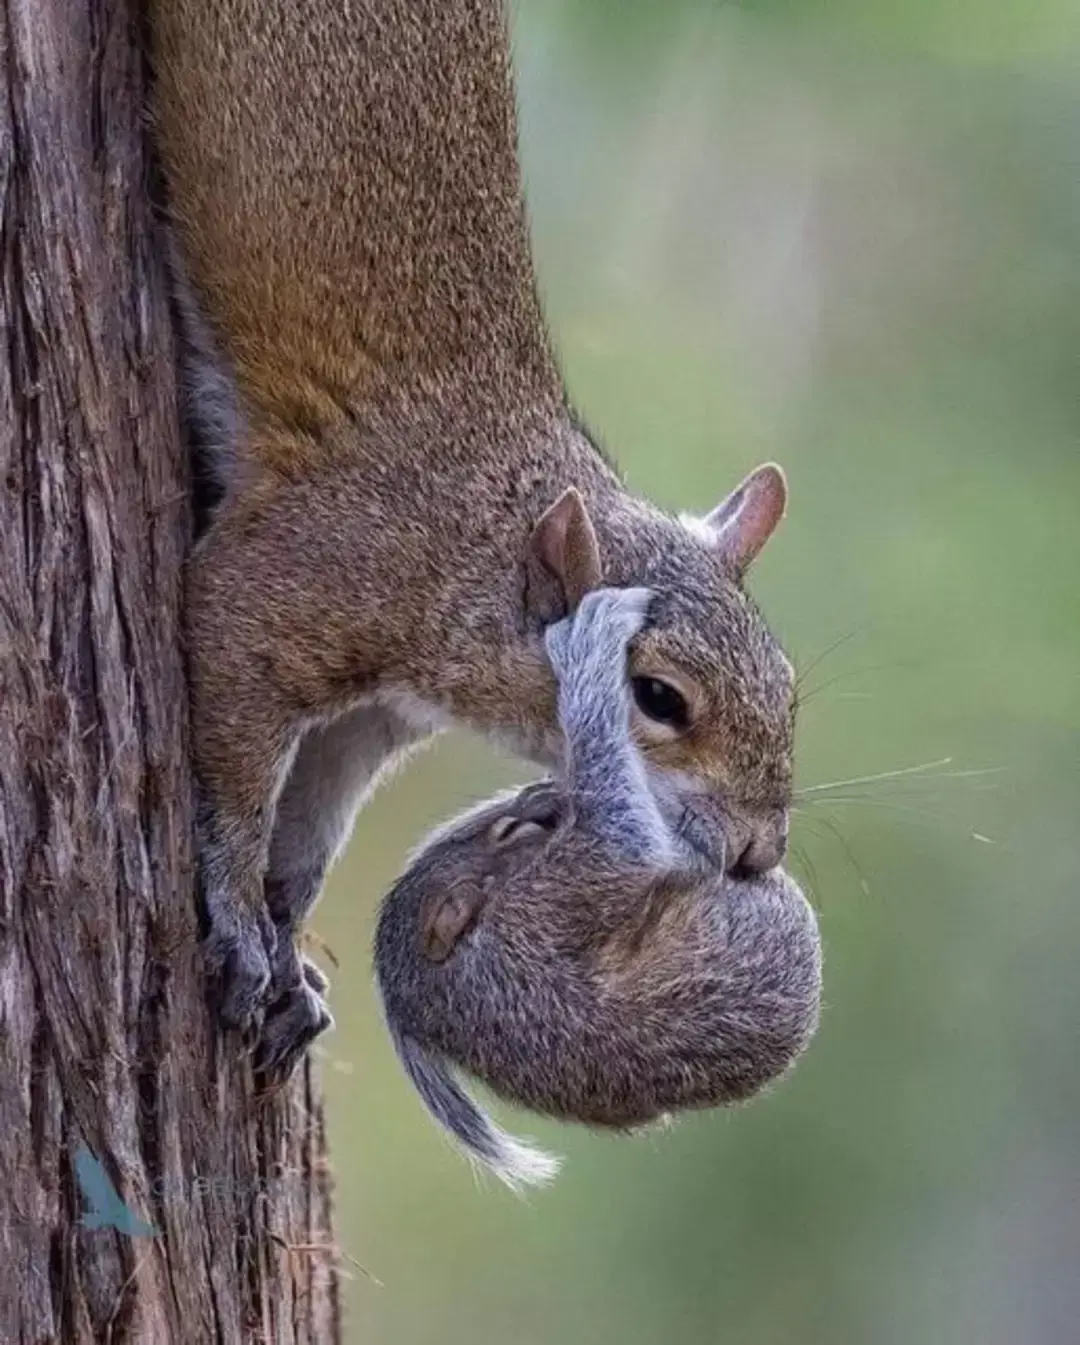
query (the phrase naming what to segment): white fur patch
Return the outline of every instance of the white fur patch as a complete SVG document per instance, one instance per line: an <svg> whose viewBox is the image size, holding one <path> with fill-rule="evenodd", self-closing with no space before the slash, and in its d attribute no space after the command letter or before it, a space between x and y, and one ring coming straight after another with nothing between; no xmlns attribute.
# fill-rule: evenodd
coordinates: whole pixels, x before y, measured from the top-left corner
<svg viewBox="0 0 1080 1345"><path fill-rule="evenodd" d="M467 1149L463 1150L471 1161L481 1169L488 1168L515 1194L522 1194L526 1188L547 1185L555 1179L561 1169L561 1159L522 1139L512 1136L494 1124L489 1123L495 1143L495 1153L487 1158L472 1154Z"/></svg>
<svg viewBox="0 0 1080 1345"><path fill-rule="evenodd" d="M375 701L398 714L408 725L419 732L434 733L445 731L455 724L454 717L442 707L421 697L410 689L402 686L384 685L379 687L374 697Z"/></svg>
<svg viewBox="0 0 1080 1345"><path fill-rule="evenodd" d="M717 533L705 518L686 513L679 513L678 522L697 540L709 549L715 549L717 542Z"/></svg>

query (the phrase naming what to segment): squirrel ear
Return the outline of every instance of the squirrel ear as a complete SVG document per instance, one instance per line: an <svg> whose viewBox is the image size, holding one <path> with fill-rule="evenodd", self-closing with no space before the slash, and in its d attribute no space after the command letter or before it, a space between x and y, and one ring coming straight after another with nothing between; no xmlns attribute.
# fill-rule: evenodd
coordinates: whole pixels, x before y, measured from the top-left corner
<svg viewBox="0 0 1080 1345"><path fill-rule="evenodd" d="M598 541L584 500L577 488L569 487L545 512L536 525L529 540L526 560L529 582L527 602L533 614L546 621L555 620L576 609L585 594L600 585L602 574Z"/></svg>
<svg viewBox="0 0 1080 1345"><path fill-rule="evenodd" d="M788 494L785 474L777 464L768 463L758 467L723 501L702 520L711 545L740 573L748 567L761 550L785 514Z"/></svg>
<svg viewBox="0 0 1080 1345"><path fill-rule="evenodd" d="M442 894L428 906L423 915L421 925L421 939L424 956L430 961L439 962L445 961L453 951L462 936L475 920L484 903L484 897L480 892L453 890Z"/></svg>

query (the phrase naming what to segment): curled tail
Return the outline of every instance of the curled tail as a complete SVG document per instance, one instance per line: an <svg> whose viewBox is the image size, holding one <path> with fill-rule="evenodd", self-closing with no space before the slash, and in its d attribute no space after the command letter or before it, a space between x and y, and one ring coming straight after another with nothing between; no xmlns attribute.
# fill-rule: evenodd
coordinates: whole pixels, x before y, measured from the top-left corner
<svg viewBox="0 0 1080 1345"><path fill-rule="evenodd" d="M497 1126L455 1080L444 1060L429 1052L414 1039L398 1031L391 1022L390 1030L397 1054L406 1072L431 1114L460 1144L469 1156L480 1162L513 1190L547 1183L557 1174L560 1164L558 1158L510 1135Z"/></svg>

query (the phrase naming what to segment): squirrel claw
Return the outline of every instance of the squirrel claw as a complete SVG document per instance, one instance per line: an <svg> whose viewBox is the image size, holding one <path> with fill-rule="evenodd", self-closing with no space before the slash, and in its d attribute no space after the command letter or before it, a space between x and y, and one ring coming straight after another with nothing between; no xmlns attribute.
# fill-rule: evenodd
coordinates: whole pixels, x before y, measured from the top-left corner
<svg viewBox="0 0 1080 1345"><path fill-rule="evenodd" d="M329 979L317 965L301 954L300 960L303 977L307 985L319 995L325 995L330 985Z"/></svg>
<svg viewBox="0 0 1080 1345"><path fill-rule="evenodd" d="M305 979L288 990L271 1007L264 1022L255 1062L256 1073L263 1075L272 1074L284 1080L290 1077L312 1041L334 1025L334 1021L319 991L314 987L307 971L314 965L304 961ZM319 971L319 978L326 984Z"/></svg>

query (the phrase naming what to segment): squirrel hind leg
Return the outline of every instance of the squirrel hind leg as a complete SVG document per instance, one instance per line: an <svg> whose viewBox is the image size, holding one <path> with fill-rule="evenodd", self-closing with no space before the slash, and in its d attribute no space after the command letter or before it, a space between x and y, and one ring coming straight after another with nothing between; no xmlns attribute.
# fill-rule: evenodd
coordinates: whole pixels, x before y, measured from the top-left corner
<svg viewBox="0 0 1080 1345"><path fill-rule="evenodd" d="M529 1187L547 1184L557 1175L561 1164L558 1158L502 1130L457 1083L444 1060L431 1053L413 1038L401 1032L391 1023L389 1027L396 1051L407 1074L431 1114L453 1137L471 1159L490 1171L516 1194Z"/></svg>

